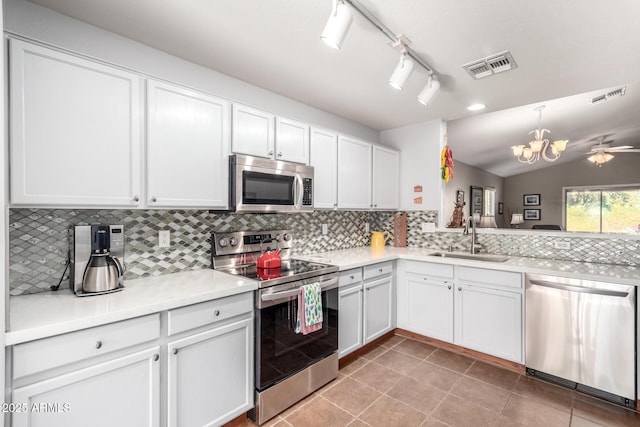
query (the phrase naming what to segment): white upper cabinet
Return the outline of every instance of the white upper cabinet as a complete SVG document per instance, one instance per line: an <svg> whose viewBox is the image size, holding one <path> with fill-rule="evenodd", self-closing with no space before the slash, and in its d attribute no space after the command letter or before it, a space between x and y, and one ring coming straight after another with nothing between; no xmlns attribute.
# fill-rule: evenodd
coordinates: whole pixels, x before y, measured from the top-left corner
<svg viewBox="0 0 640 427"><path fill-rule="evenodd" d="M314 167L314 208L328 208L332 209L337 207L338 150L337 145L338 138L337 134L329 131L319 129L311 128L310 145L310 160L309 164Z"/></svg>
<svg viewBox="0 0 640 427"><path fill-rule="evenodd" d="M228 208L228 157L230 149L231 104L227 101L207 94L172 85L149 80L147 87L147 112L148 116L147 153L147 203L149 207L181 207Z"/></svg>
<svg viewBox="0 0 640 427"><path fill-rule="evenodd" d="M305 164L309 164L309 126L303 123L279 117L276 118L276 146L275 159L279 160L283 160Z"/></svg>
<svg viewBox="0 0 640 427"><path fill-rule="evenodd" d="M372 190L372 201L374 209L381 209L394 210L399 208L399 169L400 159L399 152L384 147L373 145L373 167Z"/></svg>
<svg viewBox="0 0 640 427"><path fill-rule="evenodd" d="M139 76L131 73L18 40L10 40L10 82L10 201L12 205L115 206L138 206L140 199L141 130Z"/></svg>
<svg viewBox="0 0 640 427"><path fill-rule="evenodd" d="M264 111L238 104L233 104L233 111L232 152L267 158L273 158L274 154L275 128L275 115Z"/></svg>
<svg viewBox="0 0 640 427"><path fill-rule="evenodd" d="M357 209L368 209L372 208L371 197L372 155L372 144L367 142L343 136L339 136L338 145L338 208Z"/></svg>

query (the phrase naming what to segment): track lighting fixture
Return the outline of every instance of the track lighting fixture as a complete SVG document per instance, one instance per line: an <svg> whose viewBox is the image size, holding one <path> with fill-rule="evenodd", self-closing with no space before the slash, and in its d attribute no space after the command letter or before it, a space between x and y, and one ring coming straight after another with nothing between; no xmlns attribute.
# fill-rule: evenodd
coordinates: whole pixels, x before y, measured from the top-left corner
<svg viewBox="0 0 640 427"><path fill-rule="evenodd" d="M400 60L395 69L389 80L390 86L396 89L401 90L412 72L414 67L414 61L409 57L405 47L401 52Z"/></svg>
<svg viewBox="0 0 640 427"><path fill-rule="evenodd" d="M401 48L401 55L400 60L389 80L389 84L400 91L411 74L416 63L428 73L429 79L427 84L417 97L418 101L426 106L430 104L440 89L440 84L433 69L415 52L408 47L409 41L402 34L398 35L392 31L383 23L360 4L359 0L333 0L332 11L322 33L321 38L327 45L339 50L353 20L352 9L359 13L360 15L388 38L394 48Z"/></svg>
<svg viewBox="0 0 640 427"><path fill-rule="evenodd" d="M341 0L333 0L333 5L331 13L321 36L322 41L332 48L339 50L346 36L352 22L353 18L351 11L347 5Z"/></svg>
<svg viewBox="0 0 640 427"><path fill-rule="evenodd" d="M422 90L417 97L417 99L422 105L429 106L439 91L440 87L440 84L436 76L430 73L427 84Z"/></svg>

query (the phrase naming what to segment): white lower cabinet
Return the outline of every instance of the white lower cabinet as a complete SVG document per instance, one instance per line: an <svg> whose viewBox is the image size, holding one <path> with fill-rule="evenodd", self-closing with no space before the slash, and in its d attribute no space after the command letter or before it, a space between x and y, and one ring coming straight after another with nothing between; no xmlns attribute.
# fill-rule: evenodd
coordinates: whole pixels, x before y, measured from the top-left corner
<svg viewBox="0 0 640 427"><path fill-rule="evenodd" d="M339 357L343 357L395 328L396 318L393 270L393 262L389 261L341 272L340 277L339 304Z"/></svg>
<svg viewBox="0 0 640 427"><path fill-rule="evenodd" d="M523 363L523 317L522 275L517 273L478 268L412 261L400 261L399 266L398 305L398 327L423 335L519 363Z"/></svg>

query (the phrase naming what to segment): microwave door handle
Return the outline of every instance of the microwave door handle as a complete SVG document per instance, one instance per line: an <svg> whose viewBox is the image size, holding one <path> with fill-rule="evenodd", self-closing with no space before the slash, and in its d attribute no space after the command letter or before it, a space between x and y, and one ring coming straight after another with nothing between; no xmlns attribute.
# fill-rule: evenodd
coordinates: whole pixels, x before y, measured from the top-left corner
<svg viewBox="0 0 640 427"><path fill-rule="evenodd" d="M301 176L298 174L296 174L295 177L294 195L295 201L295 208L298 209L301 207L303 199L303 182Z"/></svg>

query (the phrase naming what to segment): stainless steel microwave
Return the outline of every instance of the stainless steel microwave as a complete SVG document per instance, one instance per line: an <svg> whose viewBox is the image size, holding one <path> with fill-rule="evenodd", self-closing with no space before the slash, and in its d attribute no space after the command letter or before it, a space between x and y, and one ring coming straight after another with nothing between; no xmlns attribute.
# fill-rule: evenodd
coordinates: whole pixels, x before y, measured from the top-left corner
<svg viewBox="0 0 640 427"><path fill-rule="evenodd" d="M230 180L229 205L231 211L241 213L281 213L309 212L313 211L313 179L314 171L313 167L295 163L260 158L238 154L230 155Z"/></svg>

